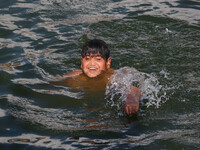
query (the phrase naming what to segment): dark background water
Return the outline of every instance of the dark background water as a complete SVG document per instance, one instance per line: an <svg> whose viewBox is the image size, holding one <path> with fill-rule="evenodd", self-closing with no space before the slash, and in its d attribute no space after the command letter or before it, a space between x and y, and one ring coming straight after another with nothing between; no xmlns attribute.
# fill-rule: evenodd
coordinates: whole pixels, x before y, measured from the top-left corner
<svg viewBox="0 0 200 150"><path fill-rule="evenodd" d="M104 149L196 149L200 149L200 128L199 124L200 112L200 51L200 19L199 15L200 4L198 0L157 1L105 0L100 1L90 0L79 1L75 0L70 1L64 0L38 0L34 1L18 0L1 0L0 11L0 149ZM105 108L95 111L88 111L102 104L102 93L91 95L86 98L81 98L82 94L71 91L68 87L58 87L51 84L49 80L58 75L80 68L80 55L81 47L86 40L100 37L108 43L111 50L112 66L116 70L127 66L149 75L145 80L148 96L143 102L140 113L136 116L128 117L118 115L114 108ZM106 124L106 128L100 128L102 124Z"/></svg>

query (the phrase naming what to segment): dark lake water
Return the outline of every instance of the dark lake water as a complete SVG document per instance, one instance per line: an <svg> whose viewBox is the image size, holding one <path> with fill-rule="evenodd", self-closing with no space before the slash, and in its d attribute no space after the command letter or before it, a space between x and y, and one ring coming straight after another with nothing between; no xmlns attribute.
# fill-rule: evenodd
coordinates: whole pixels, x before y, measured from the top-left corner
<svg viewBox="0 0 200 150"><path fill-rule="evenodd" d="M190 150L200 149L200 47L200 0L163 0L159 1L151 0L103 0L99 1L91 0L1 0L0 11L0 149L32 149L139 149L143 150L156 149ZM97 37L107 42L111 50L112 68L116 70L116 74L111 77L112 84L107 86L105 93L98 92L87 95L83 92L75 92L70 87L54 85L49 81L69 72L80 68L80 56L81 48L84 42ZM142 95L139 114L127 117L122 110L123 95L128 85L135 83L141 89Z"/></svg>

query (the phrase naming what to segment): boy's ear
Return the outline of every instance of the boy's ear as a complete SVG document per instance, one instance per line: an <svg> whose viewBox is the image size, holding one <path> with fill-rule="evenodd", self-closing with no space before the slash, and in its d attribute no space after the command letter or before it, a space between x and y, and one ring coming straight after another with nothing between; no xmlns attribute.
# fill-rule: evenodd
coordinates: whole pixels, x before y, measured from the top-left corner
<svg viewBox="0 0 200 150"><path fill-rule="evenodd" d="M107 69L110 69L111 63L111 59L110 56L107 60L106 65Z"/></svg>

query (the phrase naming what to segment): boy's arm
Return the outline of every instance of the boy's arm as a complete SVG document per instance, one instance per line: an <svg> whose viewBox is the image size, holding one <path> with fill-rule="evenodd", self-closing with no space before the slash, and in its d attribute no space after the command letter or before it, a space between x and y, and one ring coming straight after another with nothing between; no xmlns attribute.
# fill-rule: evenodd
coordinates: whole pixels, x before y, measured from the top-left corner
<svg viewBox="0 0 200 150"><path fill-rule="evenodd" d="M65 78L68 77L72 77L80 75L82 72L83 74L82 70L77 70L73 71L62 76Z"/></svg>
<svg viewBox="0 0 200 150"><path fill-rule="evenodd" d="M134 114L138 112L139 108L139 101L141 96L141 92L137 87L133 86L131 86L131 91L129 95L128 93L127 99L124 105L124 110L127 115Z"/></svg>
<svg viewBox="0 0 200 150"><path fill-rule="evenodd" d="M53 81L63 80L68 77L74 77L80 75L82 72L82 70L77 70L70 72L61 76L57 76L54 78L50 80Z"/></svg>

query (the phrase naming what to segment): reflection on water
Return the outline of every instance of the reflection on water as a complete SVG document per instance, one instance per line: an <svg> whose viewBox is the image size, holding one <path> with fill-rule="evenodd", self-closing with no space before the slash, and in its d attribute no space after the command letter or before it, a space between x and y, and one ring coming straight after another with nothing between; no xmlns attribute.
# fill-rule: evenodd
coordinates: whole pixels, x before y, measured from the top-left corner
<svg viewBox="0 0 200 150"><path fill-rule="evenodd" d="M61 148L70 149L74 149L77 147L74 145L79 144L85 146L90 146L92 149L92 146L97 146L104 145L102 146L113 148L117 146L115 145L122 144L130 144L132 148L133 147L142 146L148 145L152 143L156 140L163 139L167 139L171 138L175 139L181 143L183 144L186 142L191 141L194 145L198 143L198 139L194 137L194 138L188 137L198 131L192 130L187 130L183 131L179 130L170 130L168 131L159 131L155 133L149 134L143 134L139 136L129 136L125 139L93 139L81 137L77 139L69 138L65 140L61 141L57 140L58 139L53 139L49 137L37 137L37 135L23 135L17 138L9 139L4 139L6 142L6 140L10 143L16 143L14 142L21 143L29 143L30 145L43 146L49 148L58 148L58 146ZM70 145L68 144L66 143L70 143Z"/></svg>
<svg viewBox="0 0 200 150"><path fill-rule="evenodd" d="M0 70L8 70L13 71L16 66L20 66L24 64L18 63L20 60L21 59L14 59L16 60L12 60L11 62L4 64L0 64Z"/></svg>
<svg viewBox="0 0 200 150"><path fill-rule="evenodd" d="M112 149L132 148L139 149L191 149L199 149L199 93L200 89L199 84L199 58L200 40L199 23L200 19L199 12L200 4L198 0L157 1L131 0L120 0L116 1L106 0L100 1L90 0L74 1L60 0L39 0L31 2L23 0L3 1L0 7L0 106L0 149L12 149L12 144L17 144L21 150L27 148L34 149L46 148L59 149L79 149L84 148L93 149L97 148ZM107 86L105 95L101 93L93 93L85 97L83 92L77 92L68 86L51 84L52 79L57 78L73 70L80 68L80 48L86 40L99 37L108 43L111 50L112 66L117 72L110 78L110 82ZM140 111L137 115L129 116L124 115L121 107L129 88L132 83L142 90L142 95Z"/></svg>
<svg viewBox="0 0 200 150"><path fill-rule="evenodd" d="M9 44L2 44L0 47L1 48L5 47Z"/></svg>

